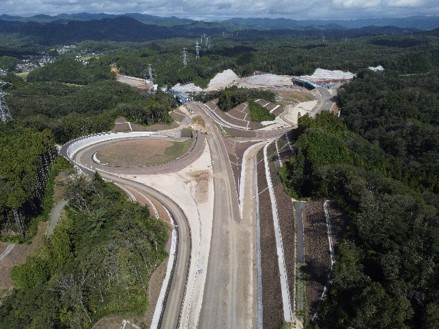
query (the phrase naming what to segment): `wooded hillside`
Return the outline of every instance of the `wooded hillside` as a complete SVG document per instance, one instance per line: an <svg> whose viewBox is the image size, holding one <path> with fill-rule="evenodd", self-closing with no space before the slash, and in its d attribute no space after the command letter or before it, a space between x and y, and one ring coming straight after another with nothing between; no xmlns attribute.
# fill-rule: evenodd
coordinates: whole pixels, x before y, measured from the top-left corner
<svg viewBox="0 0 439 329"><path fill-rule="evenodd" d="M62 218L54 232L35 256L28 258L25 264L15 268L12 273L15 290L3 300L0 310L0 328L89 328L100 318L111 314L142 315L148 305L147 290L150 274L165 256L164 246L167 240L167 233L163 223L151 217L147 209L127 200L126 196L116 187L96 177L91 181L79 176L67 188L69 203L66 216Z"/></svg>

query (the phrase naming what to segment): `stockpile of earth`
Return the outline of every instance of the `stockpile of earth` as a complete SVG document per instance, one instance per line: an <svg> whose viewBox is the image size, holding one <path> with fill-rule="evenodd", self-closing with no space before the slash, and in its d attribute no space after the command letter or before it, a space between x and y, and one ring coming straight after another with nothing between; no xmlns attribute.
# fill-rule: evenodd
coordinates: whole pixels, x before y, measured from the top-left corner
<svg viewBox="0 0 439 329"><path fill-rule="evenodd" d="M263 86L267 87L274 86L291 86L292 84L292 78L289 76L278 75L270 74L260 74L262 75L257 75L244 79L245 80L240 83L240 86L245 87L250 87Z"/></svg>
<svg viewBox="0 0 439 329"><path fill-rule="evenodd" d="M351 80L354 78L355 74L352 73L339 70L329 70L318 68L317 68L313 74L309 76L301 76L302 79L314 81L314 82L321 81L326 81L347 80Z"/></svg>
<svg viewBox="0 0 439 329"><path fill-rule="evenodd" d="M239 78L231 69L227 69L227 70L217 74L209 83L207 90L212 90L221 89L232 85L239 80Z"/></svg>

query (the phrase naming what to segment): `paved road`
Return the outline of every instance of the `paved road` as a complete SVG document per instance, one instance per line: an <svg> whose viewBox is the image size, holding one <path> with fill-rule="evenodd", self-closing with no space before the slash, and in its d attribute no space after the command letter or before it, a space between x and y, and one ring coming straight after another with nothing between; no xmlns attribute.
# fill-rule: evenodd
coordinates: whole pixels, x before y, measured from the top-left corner
<svg viewBox="0 0 439 329"><path fill-rule="evenodd" d="M333 104L332 97L332 96L328 89L320 87L317 90L320 97L317 97L318 105L310 112L311 116L314 116L319 113L325 110L330 110Z"/></svg>
<svg viewBox="0 0 439 329"><path fill-rule="evenodd" d="M185 105L195 112L203 115L209 135L207 139L210 147L213 162L214 182L214 212L211 244L205 290L198 328L249 328L253 326L255 313L249 315L246 311L249 307L248 297L254 287L250 283L248 277L254 274L249 272L254 270L251 260L250 240L242 234L242 228L240 224L240 217L237 194L230 163L221 133L211 119L205 115L204 110L200 104L193 103Z"/></svg>

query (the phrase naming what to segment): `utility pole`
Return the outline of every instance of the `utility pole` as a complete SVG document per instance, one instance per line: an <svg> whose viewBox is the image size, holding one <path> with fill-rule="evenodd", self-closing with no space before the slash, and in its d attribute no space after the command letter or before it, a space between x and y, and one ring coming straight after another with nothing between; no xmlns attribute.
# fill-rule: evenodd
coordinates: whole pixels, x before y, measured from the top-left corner
<svg viewBox="0 0 439 329"><path fill-rule="evenodd" d="M0 80L0 119L2 122L6 122L8 120L12 120L12 117L10 113L9 109L7 105L4 97L6 94L1 88L6 84L5 82Z"/></svg>
<svg viewBox="0 0 439 329"><path fill-rule="evenodd" d="M201 47L200 46L198 42L199 41L196 41L195 48L196 54L195 59L198 60L200 59L199 51Z"/></svg>
<svg viewBox="0 0 439 329"><path fill-rule="evenodd" d="M183 48L183 53L182 51L183 57L183 64L185 68L187 65L187 52L186 48Z"/></svg>

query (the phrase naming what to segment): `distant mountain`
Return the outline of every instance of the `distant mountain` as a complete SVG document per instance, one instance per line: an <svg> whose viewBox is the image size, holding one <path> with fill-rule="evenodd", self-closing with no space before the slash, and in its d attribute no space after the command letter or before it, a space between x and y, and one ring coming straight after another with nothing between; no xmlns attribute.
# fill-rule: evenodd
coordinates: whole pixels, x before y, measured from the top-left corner
<svg viewBox="0 0 439 329"><path fill-rule="evenodd" d="M138 42L180 37L197 38L202 34L217 35L231 31L236 30L238 19L228 23L207 22L184 20L178 25L172 25L166 26L154 24L145 24L132 17L120 16L90 20L85 18L102 17L88 14L77 14L77 20L69 20L61 15L57 16L58 20L49 22L0 20L0 33L12 33L32 38L35 43L49 46L75 43L86 40L105 41L117 41ZM391 35L409 35L413 30L391 26L367 26L359 28L347 28L333 23L322 26L312 25L302 26L298 23L293 27L287 28L283 27L289 20L280 20L258 19L254 20L246 19L248 26L241 30L237 36L242 37L267 37L283 35L288 36L302 36L320 38L324 33L326 40L334 40L344 38L352 38L360 36L370 36L386 34ZM37 17L40 21L48 18L41 15ZM433 31L421 32L422 33L434 33ZM170 20L164 20L170 25ZM411 46L408 41L407 46Z"/></svg>
<svg viewBox="0 0 439 329"><path fill-rule="evenodd" d="M180 37L192 37L197 38L203 33L221 33L223 29L215 29L213 26L209 29L201 27L194 23L190 25L183 25L170 27L155 25L145 24L131 17L119 16L115 18L106 18L97 20L81 21L76 20L66 21L61 19L47 23L33 22L10 21L0 20L0 33L17 33L21 35L33 37L37 42L43 45L52 45L74 43L85 40L108 41L127 41L135 42Z"/></svg>
<svg viewBox="0 0 439 329"><path fill-rule="evenodd" d="M196 21L188 19L183 19L175 17L163 17L134 13L129 13L120 15L100 13L96 14L84 13L80 13L76 14L60 14L55 16L43 15L37 15L29 17L24 17L5 15L0 15L0 20L26 22L36 22L43 23L75 21L86 21L106 19L112 19L120 17L131 17L143 23L154 25L168 26L192 24Z"/></svg>
<svg viewBox="0 0 439 329"><path fill-rule="evenodd" d="M261 29L283 29L314 28L320 27L325 29L332 28L361 28L369 26L375 26L379 27L388 26L403 28L425 30L431 30L439 27L439 16L413 16L415 17L399 18L365 19L351 20L296 20L281 18L277 19L263 18L233 18L225 21L222 23L234 25L243 27Z"/></svg>
<svg viewBox="0 0 439 329"><path fill-rule="evenodd" d="M146 24L164 26L187 26L185 25L200 26L206 28L213 28L238 29L245 28L265 30L296 29L345 29L360 28L370 26L392 26L402 28L425 30L430 30L439 28L439 16L417 16L402 18L390 18L343 20L297 20L282 18L275 19L267 18L234 18L224 21L215 21L209 23L175 17L162 17L144 14L134 13L129 13L121 15L99 13L95 14L85 13L80 13L76 14L60 14L55 16L43 15L38 15L30 17L22 17L6 15L0 15L0 20L11 21L48 23L55 22L82 21L88 21L106 19L112 19L120 17L130 17Z"/></svg>

